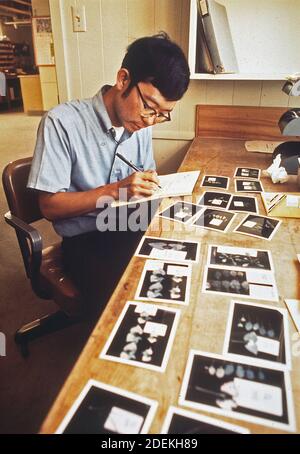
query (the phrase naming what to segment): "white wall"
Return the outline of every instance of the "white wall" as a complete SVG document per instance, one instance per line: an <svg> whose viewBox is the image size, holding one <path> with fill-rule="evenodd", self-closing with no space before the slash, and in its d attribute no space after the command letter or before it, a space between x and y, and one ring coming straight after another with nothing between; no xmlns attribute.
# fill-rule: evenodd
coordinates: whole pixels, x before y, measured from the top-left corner
<svg viewBox="0 0 300 454"><path fill-rule="evenodd" d="M50 0L50 6L55 45L57 71L60 100L93 96L103 83L114 83L116 71L119 67L128 44L139 37L153 34L164 29L183 49L187 55L189 26L189 0ZM195 106L200 103L209 104L279 106L297 105L295 98L290 98L281 92L282 81L192 81L189 89L183 100L178 103L171 123L156 126L154 133L154 145L156 157L161 172L175 171L181 161L194 134L195 116ZM86 7L87 33L73 33L71 9L72 5Z"/></svg>

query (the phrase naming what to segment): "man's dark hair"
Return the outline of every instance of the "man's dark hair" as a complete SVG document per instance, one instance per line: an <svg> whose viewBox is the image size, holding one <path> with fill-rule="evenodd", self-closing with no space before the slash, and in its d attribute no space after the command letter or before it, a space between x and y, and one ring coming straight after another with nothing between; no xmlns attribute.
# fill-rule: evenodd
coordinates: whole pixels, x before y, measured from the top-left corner
<svg viewBox="0 0 300 454"><path fill-rule="evenodd" d="M127 69L130 74L131 82L127 94L139 81L149 82L158 89L163 96L169 101L175 101L180 100L188 87L190 73L188 63L182 50L177 44L170 40L166 33L162 32L151 37L144 37L135 41L127 48L127 52L122 63L122 67Z"/></svg>

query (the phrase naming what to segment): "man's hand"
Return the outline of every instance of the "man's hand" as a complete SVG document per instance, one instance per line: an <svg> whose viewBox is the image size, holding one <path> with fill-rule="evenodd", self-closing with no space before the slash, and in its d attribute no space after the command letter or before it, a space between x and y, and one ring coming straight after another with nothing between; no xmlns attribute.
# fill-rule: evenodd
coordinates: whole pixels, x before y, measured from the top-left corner
<svg viewBox="0 0 300 454"><path fill-rule="evenodd" d="M136 172L124 179L118 182L119 196L123 201L124 199L128 200L132 198L140 198L150 196L154 194L159 188L159 182L156 171L150 170L148 171L140 172Z"/></svg>

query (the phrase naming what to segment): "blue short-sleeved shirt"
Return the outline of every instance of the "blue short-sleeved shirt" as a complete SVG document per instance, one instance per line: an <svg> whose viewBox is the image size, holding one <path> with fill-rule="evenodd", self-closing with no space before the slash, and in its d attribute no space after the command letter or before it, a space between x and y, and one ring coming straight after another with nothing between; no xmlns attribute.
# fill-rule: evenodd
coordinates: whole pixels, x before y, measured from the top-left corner
<svg viewBox="0 0 300 454"><path fill-rule="evenodd" d="M115 140L112 133L112 124L103 101L103 94L110 86L104 86L93 98L68 102L60 105L51 110L43 117L39 126L36 145L30 174L27 186L33 189L52 193L85 191L124 179L134 171L115 155L116 150L142 170L155 169L155 164L153 156L151 127L142 129L132 134L125 130L118 145ZM53 225L57 233L62 236L68 237L91 231L96 230L96 219L99 209L85 215L54 221Z"/></svg>

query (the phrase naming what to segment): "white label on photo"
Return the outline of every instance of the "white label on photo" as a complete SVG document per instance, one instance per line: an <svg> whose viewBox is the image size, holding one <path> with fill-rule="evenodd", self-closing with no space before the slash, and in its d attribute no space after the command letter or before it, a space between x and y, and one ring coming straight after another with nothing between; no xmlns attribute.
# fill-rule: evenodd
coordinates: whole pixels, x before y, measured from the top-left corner
<svg viewBox="0 0 300 454"><path fill-rule="evenodd" d="M253 221L246 221L243 225L243 227L249 228L253 228L257 223Z"/></svg>
<svg viewBox="0 0 300 454"><path fill-rule="evenodd" d="M217 247L217 252L220 253L230 254L234 254L253 257L257 257L257 251L253 249L240 248L236 247L220 246Z"/></svg>
<svg viewBox="0 0 300 454"><path fill-rule="evenodd" d="M209 223L210 225L219 226L223 223L223 220L214 218L215 219L212 219Z"/></svg>
<svg viewBox="0 0 300 454"><path fill-rule="evenodd" d="M270 285L274 285L274 281L273 274L274 273L261 271L253 270L247 270L246 275L247 281L251 283L256 283Z"/></svg>
<svg viewBox="0 0 300 454"><path fill-rule="evenodd" d="M241 201L234 201L234 206L240 207L244 207L244 203Z"/></svg>
<svg viewBox="0 0 300 454"><path fill-rule="evenodd" d="M146 269L149 270L157 271L163 269L163 267L164 263L160 261L154 260L148 260L146 263Z"/></svg>
<svg viewBox="0 0 300 454"><path fill-rule="evenodd" d="M144 333L153 335L154 336L160 336L164 337L166 335L167 329L168 328L167 325L159 323L151 322L146 322L145 326L144 327Z"/></svg>
<svg viewBox="0 0 300 454"><path fill-rule="evenodd" d="M244 182L243 180L242 185L245 186L249 186L249 182Z"/></svg>
<svg viewBox="0 0 300 454"><path fill-rule="evenodd" d="M186 267L179 267L175 265L169 265L167 268L167 274L177 276L179 277L184 276L188 276L189 272L189 269Z"/></svg>
<svg viewBox="0 0 300 454"><path fill-rule="evenodd" d="M186 258L187 252L185 251L177 251L170 249L159 249L153 248L150 253L150 257L152 258L170 260L183 260Z"/></svg>
<svg viewBox="0 0 300 454"><path fill-rule="evenodd" d="M138 303L136 307L134 312L140 314L144 312L152 316L155 316L157 312L157 306L149 304L139 303Z"/></svg>
<svg viewBox="0 0 300 454"><path fill-rule="evenodd" d="M282 416L283 412L282 403L282 393L281 388L275 386L238 378L234 378L234 385L237 391L237 395L234 399L239 406L253 410L255 410L277 416Z"/></svg>
<svg viewBox="0 0 300 454"><path fill-rule="evenodd" d="M181 219L181 220L191 215L192 214L182 211L180 211L176 213L175 216L177 218Z"/></svg>
<svg viewBox="0 0 300 454"><path fill-rule="evenodd" d="M249 285L250 296L257 299L270 300L274 300L276 297L275 290L271 287L264 286L260 285L250 284Z"/></svg>
<svg viewBox="0 0 300 454"><path fill-rule="evenodd" d="M104 427L106 430L111 431L122 434L135 434L139 433L143 423L143 417L141 416L118 407L112 407L112 408L105 422Z"/></svg>
<svg viewBox="0 0 300 454"><path fill-rule="evenodd" d="M218 199L213 199L212 202L212 204L217 205L221 205L222 204L222 200Z"/></svg>
<svg viewBox="0 0 300 454"><path fill-rule="evenodd" d="M251 190L254 188L251 186L246 185L248 186L246 186L245 184L244 189Z"/></svg>
<svg viewBox="0 0 300 454"><path fill-rule="evenodd" d="M259 352L269 354L277 357L279 354L280 346L280 342L276 340L260 336L257 336L257 347Z"/></svg>
<svg viewBox="0 0 300 454"><path fill-rule="evenodd" d="M207 181L210 182L215 182L216 180L216 178L214 177L209 177Z"/></svg>

